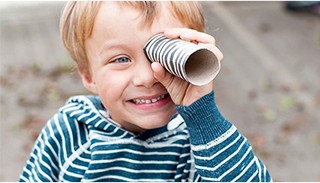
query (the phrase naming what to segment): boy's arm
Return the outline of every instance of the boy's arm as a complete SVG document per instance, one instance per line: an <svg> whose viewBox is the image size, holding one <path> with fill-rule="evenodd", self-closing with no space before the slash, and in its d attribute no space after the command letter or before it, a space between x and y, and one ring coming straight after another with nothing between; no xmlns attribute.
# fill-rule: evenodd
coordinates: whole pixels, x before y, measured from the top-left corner
<svg viewBox="0 0 320 183"><path fill-rule="evenodd" d="M234 181L271 181L272 179L264 164L254 155L252 148L248 140L237 131L236 127L224 118L220 113L216 106L214 99L214 92L209 93L189 106L177 106L177 110L184 119L187 125L190 134L191 146L194 156L196 169L202 180L207 181L221 181L225 182Z"/></svg>
<svg viewBox="0 0 320 183"><path fill-rule="evenodd" d="M213 81L203 86L194 86L169 73L158 63L155 62L151 65L154 72L154 76L162 83L169 93L173 102L178 106L177 110L184 119L189 129L191 144L195 160L196 169L202 180L207 181L271 181L271 178L265 166L254 154L251 146L245 137L241 135L231 123L222 117L215 104L214 100ZM205 33L185 28L171 28L164 31L167 38L178 38L203 45L215 53L220 61L223 59L223 54L215 45L215 38Z"/></svg>

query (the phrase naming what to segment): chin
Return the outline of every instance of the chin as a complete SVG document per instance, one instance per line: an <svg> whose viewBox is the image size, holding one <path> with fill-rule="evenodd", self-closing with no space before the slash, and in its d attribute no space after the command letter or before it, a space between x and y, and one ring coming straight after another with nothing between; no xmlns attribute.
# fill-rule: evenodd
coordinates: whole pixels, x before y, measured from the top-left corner
<svg viewBox="0 0 320 183"><path fill-rule="evenodd" d="M143 119L144 123L141 124L140 127L147 130L149 129L153 129L165 126L170 120L171 119L173 115L169 115L165 116L162 115L161 117L157 116L153 117L147 117L147 119Z"/></svg>

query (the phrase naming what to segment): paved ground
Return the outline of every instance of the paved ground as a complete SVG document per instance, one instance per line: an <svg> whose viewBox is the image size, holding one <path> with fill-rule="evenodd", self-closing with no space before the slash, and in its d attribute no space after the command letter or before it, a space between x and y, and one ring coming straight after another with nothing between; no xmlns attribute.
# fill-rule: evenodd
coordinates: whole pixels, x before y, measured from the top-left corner
<svg viewBox="0 0 320 183"><path fill-rule="evenodd" d="M203 2L208 28L207 32L216 37L218 47L222 50L225 56L221 72L215 82L217 103L225 117L232 121L251 142L257 155L262 159L269 169L275 181L320 181L320 85L320 17L305 13L291 13L284 10L284 4L280 2ZM44 124L72 94L88 93L82 86L78 76L74 69L73 63L61 45L58 28L59 16L64 2L42 2L24 3L14 6L8 2L0 2L0 46L0 89L1 141L0 148L0 181L17 181L30 152L37 134Z"/></svg>

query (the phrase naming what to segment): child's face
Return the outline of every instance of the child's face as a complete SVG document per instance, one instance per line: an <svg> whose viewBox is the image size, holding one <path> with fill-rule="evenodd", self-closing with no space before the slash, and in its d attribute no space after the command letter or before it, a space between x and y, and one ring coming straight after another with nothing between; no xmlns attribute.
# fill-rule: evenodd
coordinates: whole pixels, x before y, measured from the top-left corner
<svg viewBox="0 0 320 183"><path fill-rule="evenodd" d="M170 14L167 8L163 8L160 18L155 20L151 28L141 29L140 24L141 19L139 11L125 6L121 7L115 2L103 2L96 17L91 37L85 41L86 51L90 64L91 76L82 75L83 82L86 88L100 96L103 104L109 111L112 119L122 125L122 127L135 133L139 133L145 130L164 126L176 112L175 105L171 100L166 89L154 78L150 63L144 54L143 47L149 38L159 32L163 32L165 28L176 27L185 27L176 19Z"/></svg>

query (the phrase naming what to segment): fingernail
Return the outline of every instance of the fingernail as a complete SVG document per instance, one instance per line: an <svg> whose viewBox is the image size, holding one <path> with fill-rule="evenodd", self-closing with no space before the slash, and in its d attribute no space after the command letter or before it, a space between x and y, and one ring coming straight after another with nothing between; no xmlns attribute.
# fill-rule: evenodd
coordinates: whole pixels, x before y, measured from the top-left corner
<svg viewBox="0 0 320 183"><path fill-rule="evenodd" d="M187 36L191 34L191 32L184 32L186 33L182 33L181 36Z"/></svg>
<svg viewBox="0 0 320 183"><path fill-rule="evenodd" d="M171 33L171 29L170 28L166 28L164 31L165 34L170 34Z"/></svg>

